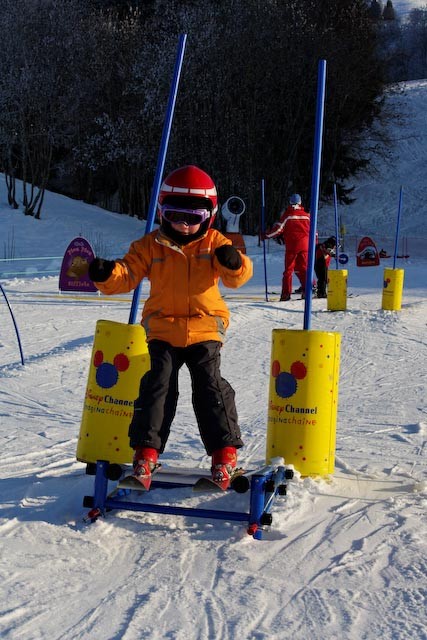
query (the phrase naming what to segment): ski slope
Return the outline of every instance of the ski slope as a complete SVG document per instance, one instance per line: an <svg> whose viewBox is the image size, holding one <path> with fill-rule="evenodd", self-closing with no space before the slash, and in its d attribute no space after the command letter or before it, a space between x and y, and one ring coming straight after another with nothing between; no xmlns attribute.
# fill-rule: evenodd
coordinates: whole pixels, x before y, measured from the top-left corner
<svg viewBox="0 0 427 640"><path fill-rule="evenodd" d="M274 503L272 527L259 542L246 535L244 524L114 510L91 525L83 523L82 497L92 492L93 480L75 456L96 320L105 319L128 323L130 296L104 298L58 295L58 275L31 274L31 262L0 263L0 281L9 298L20 332L25 361L22 367L12 322L5 301L0 298L0 481L0 637L5 640L231 640L426 639L427 549L427 405L426 388L427 254L425 250L426 155L425 118L426 82L411 83L390 98L396 110L411 114L399 132L411 136L412 144L396 149L389 168L378 158L379 179L360 178L357 184L358 201L345 210L347 234L379 236L393 244L399 185L405 186L402 229L409 237L410 258L397 264L406 271L401 312L381 310L383 270L393 262L385 259L379 267L357 269L352 242L347 244L349 278L347 312L327 312L325 300L313 300L312 329L341 333L342 345L335 475L327 479L295 477L289 484L288 495ZM239 460L246 468L264 464L272 329L303 329L303 300L279 303L272 294L265 299L263 252L254 238L245 238L255 267L254 278L239 291L225 291L232 318L222 357L222 374L234 386L245 446ZM48 193L40 222L7 208L4 184L0 183L0 213L4 244L13 236L17 257L60 256L74 236L82 234L103 245L108 256L119 256L144 229L141 222ZM163 462L175 466L209 467L195 424L188 373L182 370L178 410ZM247 494L200 496L178 488L165 497L181 505L243 510ZM268 290L279 291L284 249L271 242L267 254ZM322 208L318 228L333 231L333 210ZM38 269L58 269L54 259L38 264ZM418 206L405 208L415 189ZM26 275L1 275L27 268Z"/></svg>

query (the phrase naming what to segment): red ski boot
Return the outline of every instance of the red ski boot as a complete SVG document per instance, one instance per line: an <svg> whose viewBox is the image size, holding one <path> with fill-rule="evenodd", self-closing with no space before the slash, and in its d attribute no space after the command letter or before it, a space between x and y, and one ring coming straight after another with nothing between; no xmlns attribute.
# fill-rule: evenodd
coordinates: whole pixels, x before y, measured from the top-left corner
<svg viewBox="0 0 427 640"><path fill-rule="evenodd" d="M144 486L145 490L149 490L152 478L152 472L160 465L157 463L158 457L158 452L156 449L148 447L136 448L133 460L133 477Z"/></svg>
<svg viewBox="0 0 427 640"><path fill-rule="evenodd" d="M237 455L235 447L224 447L213 452L212 457L212 465L211 469L212 475L212 480L220 486L225 489L230 485L233 476L233 472L236 468L237 462Z"/></svg>

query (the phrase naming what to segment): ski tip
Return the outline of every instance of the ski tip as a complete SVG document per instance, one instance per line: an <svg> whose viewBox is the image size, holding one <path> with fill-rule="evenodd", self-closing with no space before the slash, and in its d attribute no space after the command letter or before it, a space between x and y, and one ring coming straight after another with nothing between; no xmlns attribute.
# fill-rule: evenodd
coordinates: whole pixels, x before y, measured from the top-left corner
<svg viewBox="0 0 427 640"><path fill-rule="evenodd" d="M152 479L151 476L147 477L142 476L138 478L130 474L118 483L117 487L121 489L129 489L139 491L148 491L150 488Z"/></svg>
<svg viewBox="0 0 427 640"><path fill-rule="evenodd" d="M193 492L222 492L227 490L230 485L230 481L228 480L221 483L215 482L210 478L204 477L198 480L193 486Z"/></svg>
<svg viewBox="0 0 427 640"><path fill-rule="evenodd" d="M151 475L147 476L136 476L132 474L125 477L118 482L117 489L127 489L141 491L149 491L150 489L153 477L159 470L162 466L161 463L157 463L152 471Z"/></svg>
<svg viewBox="0 0 427 640"><path fill-rule="evenodd" d="M249 478L244 475L245 471L242 469L237 469L233 476L221 482L215 482L211 477L204 477L199 479L193 486L193 491L197 492L206 491L226 491L231 488L238 493L244 493L248 491L250 487Z"/></svg>

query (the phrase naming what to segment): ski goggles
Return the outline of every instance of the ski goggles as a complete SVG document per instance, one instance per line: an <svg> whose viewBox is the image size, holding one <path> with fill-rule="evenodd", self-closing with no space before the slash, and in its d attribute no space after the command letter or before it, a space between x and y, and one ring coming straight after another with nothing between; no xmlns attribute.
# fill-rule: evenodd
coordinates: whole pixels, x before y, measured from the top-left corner
<svg viewBox="0 0 427 640"><path fill-rule="evenodd" d="M168 204L160 206L161 216L167 221L171 223L182 223L190 226L200 224L211 217L211 211L207 209L189 209L174 207Z"/></svg>

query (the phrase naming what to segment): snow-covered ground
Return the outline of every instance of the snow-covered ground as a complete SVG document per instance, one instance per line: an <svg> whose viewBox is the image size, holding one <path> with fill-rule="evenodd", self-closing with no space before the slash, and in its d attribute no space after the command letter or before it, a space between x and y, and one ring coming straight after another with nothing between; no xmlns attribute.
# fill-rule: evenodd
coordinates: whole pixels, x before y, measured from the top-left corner
<svg viewBox="0 0 427 640"><path fill-rule="evenodd" d="M0 636L6 640L202 640L365 639L427 639L427 500L426 293L427 269L425 204L427 196L426 82L418 82L391 97L396 110L408 118L392 134L397 143L388 166L378 157L378 178L360 178L356 188L357 202L343 210L348 234L385 238L392 252L400 184L404 187L402 233L419 241L408 245L410 258L398 261L405 273L402 309L396 312L381 310L383 270L393 262L385 259L380 267L356 268L353 241L345 249L350 254L347 311L327 312L325 300L313 300L311 329L341 333L342 345L335 475L330 479L296 477L289 485L288 496L277 501L273 510L273 525L260 542L248 536L243 523L114 511L90 525L83 522L82 498L93 491L93 477L85 475L85 466L75 457L96 321L101 318L128 323L130 296L110 300L57 294L58 275L31 275L31 267L58 271L58 260L73 237L83 233L108 256L121 255L131 241L143 233L142 223L49 193L40 222L7 208L4 184L0 184L0 214L4 255L11 257L51 256L47 261L0 262L0 280L12 306L20 332L25 361L22 367L13 326L5 301L0 297L0 456ZM232 319L223 354L222 372L235 389L245 446L239 460L246 467L262 466L265 458L268 392L272 329L303 329L303 301L296 299L287 304L265 299L263 255L254 238L247 238L248 252L255 262L255 278L239 291L226 293ZM163 463L207 467L209 463L197 434L191 406L189 376L183 370L178 412ZM195 496L185 490L172 490L166 498L182 505L242 510L247 495ZM271 242L267 256L269 291L279 289L283 264L283 249ZM333 209L323 208L320 213L319 230L333 231Z"/></svg>

